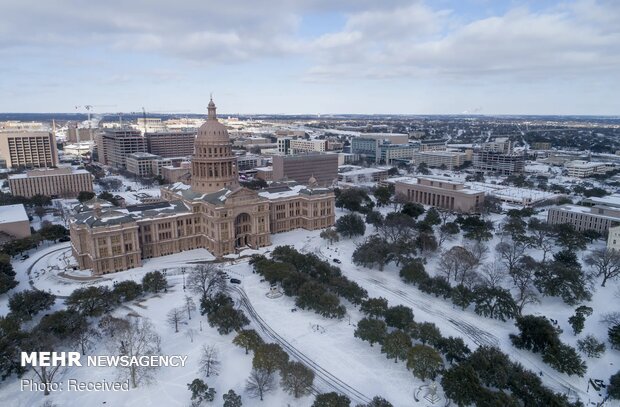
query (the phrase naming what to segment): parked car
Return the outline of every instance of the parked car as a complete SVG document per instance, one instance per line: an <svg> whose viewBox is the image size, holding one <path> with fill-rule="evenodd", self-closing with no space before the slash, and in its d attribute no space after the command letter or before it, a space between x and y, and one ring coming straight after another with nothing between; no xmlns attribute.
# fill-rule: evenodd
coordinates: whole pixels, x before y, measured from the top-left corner
<svg viewBox="0 0 620 407"><path fill-rule="evenodd" d="M69 236L64 236L62 237L57 241L62 242L69 242L71 240Z"/></svg>
<svg viewBox="0 0 620 407"><path fill-rule="evenodd" d="M230 281L230 283L235 284L240 284L241 282L241 280L235 278L231 278Z"/></svg>
<svg viewBox="0 0 620 407"><path fill-rule="evenodd" d="M341 261L339 259L335 258L334 257L333 262L334 262L338 264L341 264Z"/></svg>
<svg viewBox="0 0 620 407"><path fill-rule="evenodd" d="M22 256L21 259L23 261L29 258L29 256L30 255L26 254Z"/></svg>

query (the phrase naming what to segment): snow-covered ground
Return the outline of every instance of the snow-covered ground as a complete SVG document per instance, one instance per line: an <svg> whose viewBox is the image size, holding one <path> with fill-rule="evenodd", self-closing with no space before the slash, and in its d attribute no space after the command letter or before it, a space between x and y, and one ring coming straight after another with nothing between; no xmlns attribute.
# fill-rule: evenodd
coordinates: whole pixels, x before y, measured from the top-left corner
<svg viewBox="0 0 620 407"><path fill-rule="evenodd" d="M59 275L67 266L68 242L40 248L27 260L14 262L20 283L16 290L29 288L28 274L35 287L63 296L84 284L107 284L127 279L140 280L146 271L166 269L172 287L168 293L149 297L141 301L123 305L114 312L118 317L133 313L150 318L162 337L162 353L188 355L188 366L184 368L161 368L157 375L157 383L126 392L58 393L49 397L59 405L74 405L151 406L184 406L189 404L190 395L186 385L199 375L197 366L202 344L217 345L222 363L222 373L205 381L219 392L213 405L221 405L221 395L231 388L243 396L244 406L309 406L312 402L312 395L298 400L280 390L268 395L263 403L248 397L243 388L251 368L251 356L230 343L235 335L220 336L198 313L177 334L166 324L166 314L170 309L180 306L184 297L182 267L191 267L192 262L214 260L206 250L195 250L148 260L139 268L94 279L80 279L80 273L73 272L74 279ZM395 363L381 354L378 344L373 347L353 336L356 323L362 316L356 308L344 301L349 314L342 320L325 319L312 312L300 310L293 312L294 299L287 297L271 299L266 296L269 286L253 273L245 257L229 256L232 261L221 264L230 275L243 281L238 290L231 291L241 307L248 309L242 300L246 298L256 315L249 315L253 326L267 341L280 341L294 359L300 359L317 371L316 386L320 391L338 391L349 394L354 404L377 395L383 395L396 406L427 405L413 401L413 392L423 383L412 375L401 362ZM461 336L472 349L481 344L496 345L531 371L542 372L542 381L556 391L580 397L583 402L602 400L587 384L590 378L607 380L620 367L620 352L609 348L601 359L587 359L588 371L584 378L571 377L557 372L542 362L540 355L511 347L508 334L516 332L513 321L503 322L478 316L470 310L455 309L450 302L427 295L400 280L397 267L390 263L383 272L355 266L351 262L352 253L363 238L344 239L332 246L319 237L319 231L298 230L272 236L273 246L240 254L267 253L277 245L291 245L304 252L313 253L329 261L337 257L344 275L366 288L372 297L384 296L391 305L403 304L413 309L416 321L428 321L437 324L444 336ZM616 293L620 285L612 280L605 289L597 286L593 300L587 304L594 308L594 314L587 319L584 331L576 338L567 321L575 309L554 298L542 298L541 304L526 307L524 312L556 319L563 330L561 340L575 347L577 338L592 334L602 341L607 337L605 324L600 322L601 314L618 310ZM0 406L37 406L43 403L43 395L21 391L15 377L0 383ZM115 380L117 372L112 368L82 368L66 369L62 378L78 378L92 380ZM439 255L428 257L427 270L435 275ZM7 294L0 296L0 313L7 313ZM192 343L185 333L190 328L199 331ZM103 354L109 353L101 344L91 352ZM491 219L497 226L504 217L495 214ZM492 249L501 239L496 236L488 245ZM531 251L531 255L539 259L543 252ZM62 309L62 300L58 299L54 309ZM373 227L368 225L366 235L374 233ZM463 244L458 238L448 245ZM603 242L596 242L594 247L602 247ZM485 261L493 260L491 251ZM338 210L338 217L346 212Z"/></svg>

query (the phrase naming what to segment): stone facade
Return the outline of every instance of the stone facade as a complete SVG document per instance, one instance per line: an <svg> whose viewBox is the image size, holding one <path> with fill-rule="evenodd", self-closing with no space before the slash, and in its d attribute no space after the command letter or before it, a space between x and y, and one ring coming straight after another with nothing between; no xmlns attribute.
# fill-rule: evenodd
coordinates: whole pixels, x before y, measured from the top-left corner
<svg viewBox="0 0 620 407"><path fill-rule="evenodd" d="M73 252L81 269L92 269L95 276L141 266L143 260L204 247L218 257L247 248L265 247L271 245L271 234L301 228L312 230L333 226L335 222L335 198L332 191L312 185L308 187L291 183L276 185L258 192L238 186L236 159L231 150L226 128L218 122L215 116L215 104L209 103L209 120L199 129L191 170L191 185L177 183L161 188L161 196L164 201L147 205L129 206L125 209L113 208L103 209L98 205L78 209L78 214L72 219L70 230Z"/></svg>
<svg viewBox="0 0 620 407"><path fill-rule="evenodd" d="M445 209L452 211L468 213L478 211L484 201L485 196L485 192L469 189L462 183L443 178L425 177L418 177L409 181L397 181L395 185L395 193L406 198L408 201Z"/></svg>
<svg viewBox="0 0 620 407"><path fill-rule="evenodd" d="M54 169L42 169L30 170L23 174L10 175L8 179L9 187L13 195L30 198L36 195L43 195L52 197L73 198L77 197L80 191L84 191L93 192L93 176L86 170L77 170L70 168L56 168Z"/></svg>

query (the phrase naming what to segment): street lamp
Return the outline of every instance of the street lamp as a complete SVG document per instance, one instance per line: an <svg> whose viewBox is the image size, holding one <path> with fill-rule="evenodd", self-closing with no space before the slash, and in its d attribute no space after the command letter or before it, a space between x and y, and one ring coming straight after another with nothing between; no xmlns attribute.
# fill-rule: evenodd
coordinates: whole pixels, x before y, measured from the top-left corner
<svg viewBox="0 0 620 407"><path fill-rule="evenodd" d="M185 291L186 288L184 275L186 270L185 270L184 266L181 270L183 278L183 290Z"/></svg>

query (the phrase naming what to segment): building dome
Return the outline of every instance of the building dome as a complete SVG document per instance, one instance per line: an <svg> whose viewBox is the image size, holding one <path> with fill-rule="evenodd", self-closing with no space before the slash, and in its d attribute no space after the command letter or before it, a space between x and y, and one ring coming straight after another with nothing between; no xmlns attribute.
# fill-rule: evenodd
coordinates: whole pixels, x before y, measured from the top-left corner
<svg viewBox="0 0 620 407"><path fill-rule="evenodd" d="M226 127L217 120L216 115L216 107L212 99L211 99L208 105L208 117L205 123L198 129L197 136L197 142L209 144L214 143L229 143L229 135Z"/></svg>

